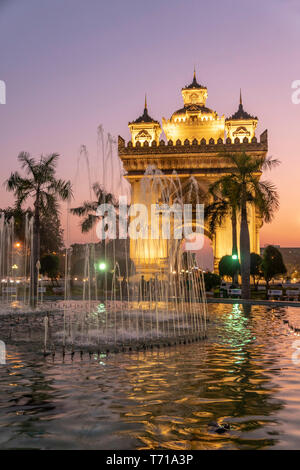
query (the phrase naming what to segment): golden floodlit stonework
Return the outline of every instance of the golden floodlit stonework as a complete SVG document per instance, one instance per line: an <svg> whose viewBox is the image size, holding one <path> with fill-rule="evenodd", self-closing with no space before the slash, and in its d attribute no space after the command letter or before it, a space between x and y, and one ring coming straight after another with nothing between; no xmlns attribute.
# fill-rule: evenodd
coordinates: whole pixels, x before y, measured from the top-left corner
<svg viewBox="0 0 300 470"><path fill-rule="evenodd" d="M202 187L208 188L210 184L226 174L231 170L229 161L224 154L246 151L249 155L265 157L268 149L267 129L262 133L258 142L255 133L258 119L244 111L241 95L238 111L229 118L219 117L217 113L206 107L207 93L207 88L198 84L195 73L191 84L182 89L183 108L174 112L169 120L162 119L163 128L167 141L159 139L162 131L159 122L149 116L146 101L143 115L135 121L128 123L132 138L126 145L123 138L119 136L118 145L119 155L127 172L126 176L132 187L132 203L137 203L141 201L140 192L140 183L148 166L154 166L162 171L165 176L179 178L183 187L191 176L195 177ZM214 256L214 265L216 271L221 257L232 252L232 243L231 222L229 218L219 227L214 235L210 234L208 228L204 227L205 233L211 240ZM253 207L249 207L249 218L250 246L251 252L260 253L259 232L261 221ZM158 264L168 257L168 251L167 246L159 256L149 242L147 263L149 276L156 272ZM131 257L134 261L138 271L145 268L145 259L139 260L136 243L131 243ZM154 194L153 199L159 200L160 194Z"/></svg>

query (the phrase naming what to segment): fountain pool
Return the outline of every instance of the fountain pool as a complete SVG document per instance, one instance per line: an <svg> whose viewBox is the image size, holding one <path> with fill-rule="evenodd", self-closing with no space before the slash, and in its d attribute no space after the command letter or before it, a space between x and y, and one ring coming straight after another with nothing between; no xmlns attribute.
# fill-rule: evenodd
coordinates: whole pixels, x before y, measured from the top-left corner
<svg viewBox="0 0 300 470"><path fill-rule="evenodd" d="M209 304L208 340L167 348L119 354L87 354L63 357L61 352L44 358L42 354L36 355L36 343L17 344L13 339L7 342L7 364L0 366L0 448L5 449L224 449L295 449L299 447L300 379L300 366L293 362L294 341L298 339L297 326L300 311L296 308L274 308L263 306L219 305ZM229 429L223 434L216 433L213 422L229 424Z"/></svg>

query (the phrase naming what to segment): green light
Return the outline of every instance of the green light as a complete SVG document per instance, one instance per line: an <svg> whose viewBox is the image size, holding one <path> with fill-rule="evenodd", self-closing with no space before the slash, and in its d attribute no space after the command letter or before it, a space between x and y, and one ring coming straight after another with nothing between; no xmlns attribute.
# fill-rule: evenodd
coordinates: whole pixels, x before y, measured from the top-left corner
<svg viewBox="0 0 300 470"><path fill-rule="evenodd" d="M238 258L237 254L233 254L232 257L233 260L237 260Z"/></svg>
<svg viewBox="0 0 300 470"><path fill-rule="evenodd" d="M106 269L106 263L102 262L100 263L99 264L99 268L101 271L105 271Z"/></svg>

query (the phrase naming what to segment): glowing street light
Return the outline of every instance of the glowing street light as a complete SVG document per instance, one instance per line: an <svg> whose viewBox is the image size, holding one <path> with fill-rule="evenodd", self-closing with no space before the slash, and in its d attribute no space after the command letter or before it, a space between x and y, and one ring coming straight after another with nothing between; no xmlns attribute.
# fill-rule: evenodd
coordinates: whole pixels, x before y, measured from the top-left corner
<svg viewBox="0 0 300 470"><path fill-rule="evenodd" d="M106 269L106 263L102 262L100 263L99 264L99 268L101 271L105 271Z"/></svg>
<svg viewBox="0 0 300 470"><path fill-rule="evenodd" d="M233 260L237 260L238 259L238 255L237 254L233 254L232 257Z"/></svg>

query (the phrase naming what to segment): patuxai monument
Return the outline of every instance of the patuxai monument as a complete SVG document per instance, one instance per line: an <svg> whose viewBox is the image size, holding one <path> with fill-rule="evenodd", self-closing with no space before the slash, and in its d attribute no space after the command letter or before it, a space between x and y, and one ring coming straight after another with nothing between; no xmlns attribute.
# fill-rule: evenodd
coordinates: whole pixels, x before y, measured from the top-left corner
<svg viewBox="0 0 300 470"><path fill-rule="evenodd" d="M187 183L192 177L201 187L208 188L210 184L229 172L230 168L226 153L245 152L250 155L265 157L268 150L267 129L260 136L259 142L255 135L258 119L244 111L241 94L239 106L236 112L230 117L220 116L213 110L206 106L208 95L207 87L198 83L195 71L192 82L181 90L183 102L183 106L174 112L169 119L163 118L161 123L149 116L146 100L143 114L135 120L128 123L131 134L131 140L126 144L123 138L119 136L118 145L119 155L127 172L126 176L132 187L132 202L136 203L143 202L141 181L145 182L149 168L157 168L163 176L170 180L175 178L180 181L183 194ZM130 256L134 260L137 270L145 269L145 262L150 276L157 271L158 258L162 263L169 256L167 244L158 247L154 240L144 241L139 247L136 240L131 240ZM225 255L232 253L232 235L230 215L227 220L216 231L214 235L210 233L207 226L203 226L205 235L211 239L214 257L214 265L217 272L219 260ZM259 231L261 227L261 221L253 206L248 206L249 214L250 246L251 252L260 253ZM156 188L151 195L150 200L153 204L161 199L160 186L156 184ZM161 139L162 130L166 137L166 141ZM170 200L174 196L170 190ZM140 255L143 249L145 254Z"/></svg>
<svg viewBox="0 0 300 470"><path fill-rule="evenodd" d="M0 96L1 202L0 219L0 450L24 462L25 451L37 450L99 451L101 470L143 470L156 467L197 469L208 453L231 466L237 449L256 459L255 451L300 450L300 223L295 202L300 198L299 169L300 70L295 67L300 37L300 1L162 1L150 2L82 0L0 0L0 41L1 45Z"/></svg>

